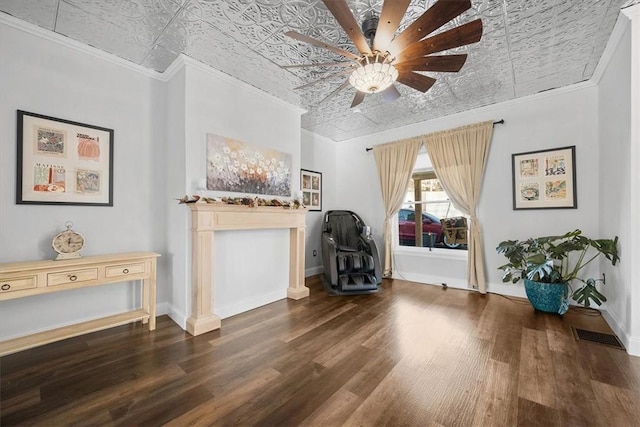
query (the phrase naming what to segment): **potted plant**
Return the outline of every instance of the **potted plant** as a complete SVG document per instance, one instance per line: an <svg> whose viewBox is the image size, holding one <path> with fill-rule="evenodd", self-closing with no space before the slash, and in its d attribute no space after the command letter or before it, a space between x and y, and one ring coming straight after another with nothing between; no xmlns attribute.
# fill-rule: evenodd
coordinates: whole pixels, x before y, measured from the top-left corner
<svg viewBox="0 0 640 427"><path fill-rule="evenodd" d="M517 282L523 278L527 297L536 310L564 314L568 308L569 285L574 281L581 282L580 286L572 292L572 299L588 308L592 302L599 305L606 300L605 296L597 290L595 285L598 280L591 278L584 278L580 276L586 266L602 254L614 265L619 261L617 242L617 236L613 239L591 239L582 235L582 231L578 229L560 236L552 236L532 238L523 241L509 240L501 242L496 249L508 259L508 263L497 268L504 271L503 282Z"/></svg>

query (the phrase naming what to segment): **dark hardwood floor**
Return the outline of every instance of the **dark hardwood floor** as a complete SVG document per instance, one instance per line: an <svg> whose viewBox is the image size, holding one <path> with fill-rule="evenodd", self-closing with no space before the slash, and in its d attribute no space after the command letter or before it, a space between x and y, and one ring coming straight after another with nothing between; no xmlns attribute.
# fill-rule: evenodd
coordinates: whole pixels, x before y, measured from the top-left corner
<svg viewBox="0 0 640 427"><path fill-rule="evenodd" d="M140 323L105 330L0 358L0 425L38 425L45 426L90 425L188 426L192 425L325 426L640 426L640 358L628 356L625 351L574 339L570 326L610 333L602 317L573 307L564 317L535 312L526 301L395 280L385 281L379 294L344 297L326 295L317 277L306 279L312 296L299 301L283 300L222 321L222 329L193 338L164 316L158 319L158 329L150 334Z"/></svg>

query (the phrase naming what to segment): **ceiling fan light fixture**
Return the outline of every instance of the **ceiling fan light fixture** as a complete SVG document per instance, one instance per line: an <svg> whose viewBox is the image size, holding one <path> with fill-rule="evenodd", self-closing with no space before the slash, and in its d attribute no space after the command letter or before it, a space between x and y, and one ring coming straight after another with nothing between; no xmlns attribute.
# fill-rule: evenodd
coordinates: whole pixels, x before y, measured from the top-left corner
<svg viewBox="0 0 640 427"><path fill-rule="evenodd" d="M398 72L394 66L387 62L387 57L381 57L378 53L370 56L366 56L360 61L361 65L356 68L351 74L349 78L349 83L357 90L364 93L376 93L384 90L393 84L398 77Z"/></svg>

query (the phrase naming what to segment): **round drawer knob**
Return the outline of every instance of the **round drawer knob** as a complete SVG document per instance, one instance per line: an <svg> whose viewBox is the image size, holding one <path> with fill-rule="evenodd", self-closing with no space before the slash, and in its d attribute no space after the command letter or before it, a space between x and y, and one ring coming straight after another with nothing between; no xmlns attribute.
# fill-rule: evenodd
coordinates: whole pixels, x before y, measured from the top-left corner
<svg viewBox="0 0 640 427"><path fill-rule="evenodd" d="M10 284L3 284L1 287L2 290L9 290L11 286Z"/></svg>
<svg viewBox="0 0 640 427"><path fill-rule="evenodd" d="M130 273L129 272L129 269L125 268L124 270L123 268L123 273L126 274Z"/></svg>
<svg viewBox="0 0 640 427"><path fill-rule="evenodd" d="M69 275L69 280L71 281L75 281L77 280L77 276L75 275L71 275L70 277Z"/></svg>

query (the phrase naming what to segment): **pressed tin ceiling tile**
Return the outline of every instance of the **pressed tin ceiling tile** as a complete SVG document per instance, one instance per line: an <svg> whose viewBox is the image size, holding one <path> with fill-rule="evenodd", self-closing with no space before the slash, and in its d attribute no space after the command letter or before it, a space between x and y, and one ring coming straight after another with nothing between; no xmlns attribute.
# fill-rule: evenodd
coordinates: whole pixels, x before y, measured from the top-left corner
<svg viewBox="0 0 640 427"><path fill-rule="evenodd" d="M147 17L161 13L170 18L179 8L180 4L171 0L61 0L95 15L98 15L111 21L114 21L120 18L141 20Z"/></svg>
<svg viewBox="0 0 640 427"><path fill-rule="evenodd" d="M302 127L337 141L424 120L579 82L591 77L602 54L622 6L640 3L636 0L472 0L472 8L442 27L439 32L478 18L483 20L484 33L481 42L438 54L467 53L468 58L460 73L424 73L437 78L436 84L424 94L397 83L402 96L393 103L382 102L380 95L368 95L355 114L349 109L355 90L349 87L320 103L347 79L346 75L333 77L301 89L294 88L347 69L330 67L283 69L281 65L342 61L347 61L343 56L285 37L284 32L293 30L355 53L355 47L320 0L0 0L0 11L4 12L158 71L163 72L178 54L182 53L308 111L302 118ZM381 10L383 0L346 0L358 23ZM437 0L412 0L396 35L435 4Z"/></svg>
<svg viewBox="0 0 640 427"><path fill-rule="evenodd" d="M362 129L360 128L370 127L375 124L373 121L361 114L350 112L350 114L346 114L340 119L333 121L333 125L339 129L344 131L355 130Z"/></svg>
<svg viewBox="0 0 640 427"><path fill-rule="evenodd" d="M206 22L195 19L190 19L191 15L188 10L183 10L175 16L156 41L156 44L166 49L178 52L182 52L188 55L201 48L208 48L213 50L218 48L216 40L227 37L221 32L211 33L210 25Z"/></svg>
<svg viewBox="0 0 640 427"><path fill-rule="evenodd" d="M94 0L63 0L68 3L98 18L98 21L105 21L123 29L134 36L134 41L141 45L150 46L181 7L169 0Z"/></svg>
<svg viewBox="0 0 640 427"><path fill-rule="evenodd" d="M247 5L242 2L236 1L218 1L196 0L188 0L186 7L192 12L198 15L200 19L207 21L215 22L219 20L220 23L232 22L235 17L245 9Z"/></svg>
<svg viewBox="0 0 640 427"><path fill-rule="evenodd" d="M54 30L58 4L58 0L2 0L0 3L0 10L14 16L39 26L48 30Z"/></svg>
<svg viewBox="0 0 640 427"><path fill-rule="evenodd" d="M103 50L138 64L142 62L152 47L150 42L144 42L144 38L132 28L123 28L66 2L61 2L56 27L56 31L71 38Z"/></svg>

